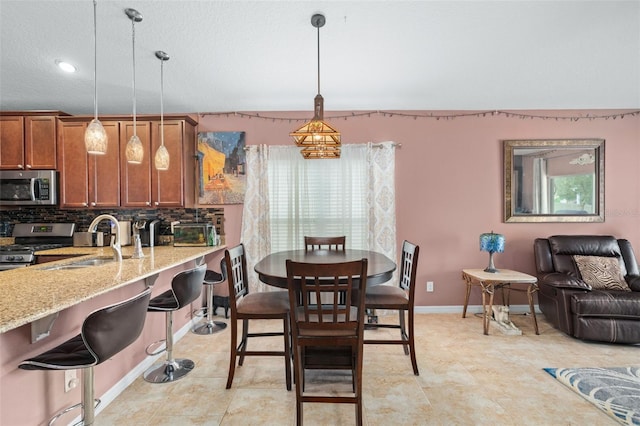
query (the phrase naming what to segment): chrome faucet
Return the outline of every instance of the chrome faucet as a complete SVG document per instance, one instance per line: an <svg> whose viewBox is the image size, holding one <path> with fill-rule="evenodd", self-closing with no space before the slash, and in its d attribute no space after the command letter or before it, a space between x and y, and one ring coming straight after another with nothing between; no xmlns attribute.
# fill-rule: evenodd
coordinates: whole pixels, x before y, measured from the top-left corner
<svg viewBox="0 0 640 426"><path fill-rule="evenodd" d="M114 216L107 214L103 214L96 217L91 223L88 228L88 232L95 233L97 232L97 226L102 220L107 219L111 221L111 231L112 235L110 243L110 246L113 251L115 261L122 261L122 256L120 240L120 227L118 221ZM114 233L114 228L115 230L115 236Z"/></svg>

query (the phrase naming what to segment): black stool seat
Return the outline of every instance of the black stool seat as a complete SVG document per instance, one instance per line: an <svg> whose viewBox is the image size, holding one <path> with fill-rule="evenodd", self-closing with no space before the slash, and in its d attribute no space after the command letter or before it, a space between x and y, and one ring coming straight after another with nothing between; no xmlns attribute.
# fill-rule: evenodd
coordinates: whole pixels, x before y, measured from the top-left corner
<svg viewBox="0 0 640 426"><path fill-rule="evenodd" d="M216 284L220 283L224 281L224 278L222 274L212 270L207 270L205 274L204 283L207 284Z"/></svg>
<svg viewBox="0 0 640 426"><path fill-rule="evenodd" d="M73 369L79 369L97 365L98 360L90 351L85 344L81 334L78 335L50 350L28 360L28 363L20 365L20 368L26 370L53 370L58 369L62 370Z"/></svg>
<svg viewBox="0 0 640 426"><path fill-rule="evenodd" d="M150 300L149 305L148 311L171 311L179 309L181 307L178 302L172 290L168 290L163 293L157 296Z"/></svg>
<svg viewBox="0 0 640 426"><path fill-rule="evenodd" d="M122 302L99 309L89 314L83 323L81 333L59 345L39 355L24 361L19 365L19 369L30 370L70 370L81 369L83 378L82 402L60 412L50 420L49 425L53 424L59 417L75 408L81 407L83 412L82 419L84 425L93 425L96 405L94 395L93 367L111 358L135 341L143 330L151 292L151 288L146 290L135 296Z"/></svg>

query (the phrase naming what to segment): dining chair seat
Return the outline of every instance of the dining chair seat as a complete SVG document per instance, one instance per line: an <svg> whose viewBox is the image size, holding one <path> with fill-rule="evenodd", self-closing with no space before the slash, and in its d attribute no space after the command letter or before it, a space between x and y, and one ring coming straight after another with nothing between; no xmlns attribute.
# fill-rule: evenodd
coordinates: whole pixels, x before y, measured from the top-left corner
<svg viewBox="0 0 640 426"><path fill-rule="evenodd" d="M270 291L268 292L250 293L238 301L236 308L238 313L244 315L251 315L253 314L262 316L267 315L280 315L289 311L288 291Z"/></svg>
<svg viewBox="0 0 640 426"><path fill-rule="evenodd" d="M403 307L408 305L409 299L406 292L398 287L390 285L378 285L367 289L365 303L368 305L383 305L389 309L393 309L392 306L396 306L398 308Z"/></svg>

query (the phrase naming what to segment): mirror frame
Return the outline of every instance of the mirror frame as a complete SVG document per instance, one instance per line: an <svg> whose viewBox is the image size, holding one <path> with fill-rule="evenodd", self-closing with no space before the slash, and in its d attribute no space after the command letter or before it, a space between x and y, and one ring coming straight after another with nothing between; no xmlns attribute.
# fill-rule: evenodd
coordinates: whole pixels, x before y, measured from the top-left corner
<svg viewBox="0 0 640 426"><path fill-rule="evenodd" d="M584 222L604 222L605 218L604 201L604 143L604 139L564 139L560 140L503 140L504 156L503 160L504 166L504 222ZM560 214L532 214L516 213L514 175L514 149L519 149L551 148L562 149L574 148L579 149L593 149L595 157L596 188L595 193L597 198L594 202L595 214Z"/></svg>

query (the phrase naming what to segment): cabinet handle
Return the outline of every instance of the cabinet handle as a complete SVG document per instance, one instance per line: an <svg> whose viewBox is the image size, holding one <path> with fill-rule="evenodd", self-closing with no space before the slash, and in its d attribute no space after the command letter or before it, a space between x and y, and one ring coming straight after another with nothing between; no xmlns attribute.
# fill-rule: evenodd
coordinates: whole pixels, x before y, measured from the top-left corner
<svg viewBox="0 0 640 426"><path fill-rule="evenodd" d="M94 203L93 201L91 204L92 207L95 207L96 205L95 201Z"/></svg>
<svg viewBox="0 0 640 426"><path fill-rule="evenodd" d="M27 164L26 168L29 169L31 169L33 167L29 164Z"/></svg>
<svg viewBox="0 0 640 426"><path fill-rule="evenodd" d="M148 200L145 204L148 206L152 205L151 204Z"/></svg>
<svg viewBox="0 0 640 426"><path fill-rule="evenodd" d="M154 204L156 205L154 206L158 206L159 204L160 203L156 201Z"/></svg>
<svg viewBox="0 0 640 426"><path fill-rule="evenodd" d="M86 207L89 205L86 203L82 203L83 206Z"/></svg>
<svg viewBox="0 0 640 426"><path fill-rule="evenodd" d="M18 169L24 169L24 166L21 164L19 164L17 165Z"/></svg>

